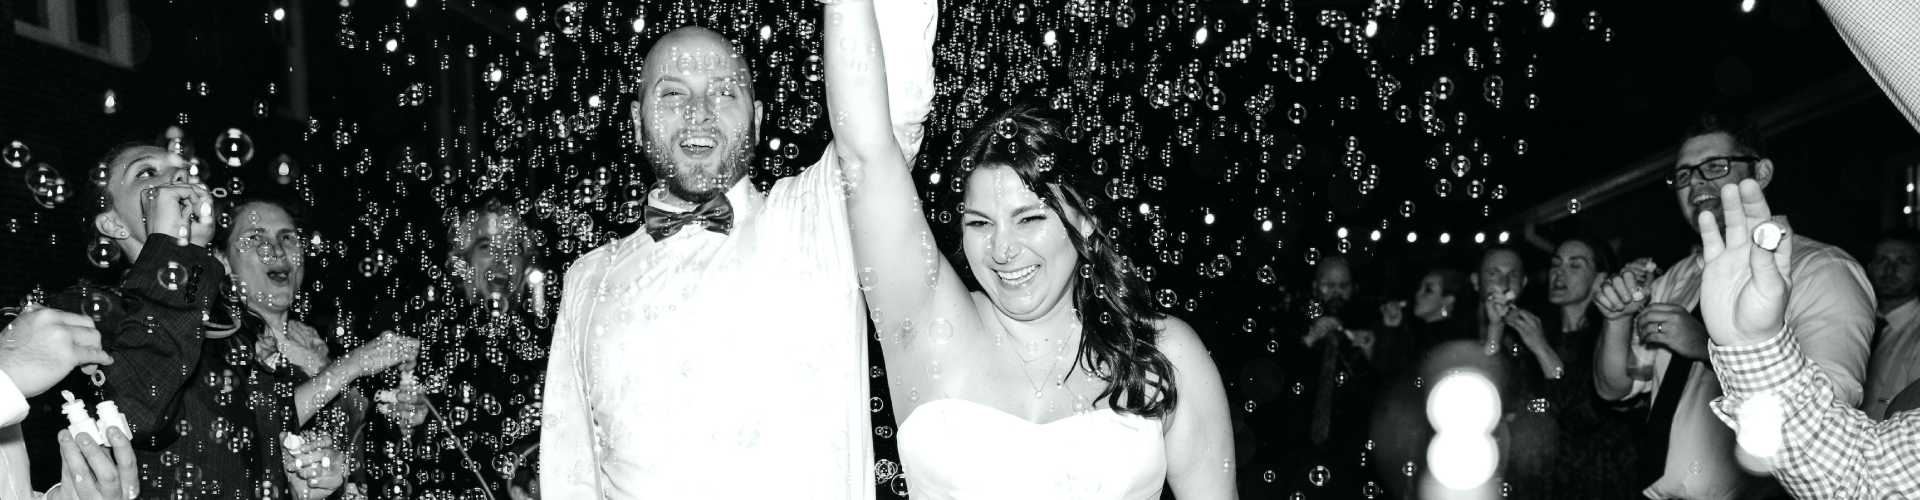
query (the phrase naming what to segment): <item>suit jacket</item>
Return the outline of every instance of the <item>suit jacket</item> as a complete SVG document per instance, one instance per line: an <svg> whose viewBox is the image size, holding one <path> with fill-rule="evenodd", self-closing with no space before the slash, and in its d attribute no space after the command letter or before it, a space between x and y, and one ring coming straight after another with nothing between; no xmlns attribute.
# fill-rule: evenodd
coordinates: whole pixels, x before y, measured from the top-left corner
<svg viewBox="0 0 1920 500"><path fill-rule="evenodd" d="M296 419L288 367L268 367L256 361L252 346L265 326L234 298L221 293L229 288L224 267L203 247L179 244L171 235L151 234L142 252L117 287L78 286L48 300L51 306L92 316L114 365L104 368L106 383L89 403L102 397L115 401L131 427L135 452L142 470L141 498L174 499L176 490L188 498L290 498L279 435ZM224 339L205 339L208 330L237 330Z"/></svg>

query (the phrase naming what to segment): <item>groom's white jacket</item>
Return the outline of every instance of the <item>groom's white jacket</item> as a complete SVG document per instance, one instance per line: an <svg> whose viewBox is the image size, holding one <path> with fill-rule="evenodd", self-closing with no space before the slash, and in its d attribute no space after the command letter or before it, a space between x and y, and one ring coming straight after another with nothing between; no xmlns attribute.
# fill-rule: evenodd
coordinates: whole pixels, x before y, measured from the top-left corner
<svg viewBox="0 0 1920 500"><path fill-rule="evenodd" d="M840 166L831 152L799 175L779 181L764 195L743 179L726 194L736 213L733 232L725 235L689 226L657 242L642 230L579 257L567 273L550 355L543 406L540 479L544 498L780 498L871 499L875 491L864 311L854 266ZM876 1L896 137L909 158L917 152L933 94L932 44L938 18L932 0Z"/></svg>

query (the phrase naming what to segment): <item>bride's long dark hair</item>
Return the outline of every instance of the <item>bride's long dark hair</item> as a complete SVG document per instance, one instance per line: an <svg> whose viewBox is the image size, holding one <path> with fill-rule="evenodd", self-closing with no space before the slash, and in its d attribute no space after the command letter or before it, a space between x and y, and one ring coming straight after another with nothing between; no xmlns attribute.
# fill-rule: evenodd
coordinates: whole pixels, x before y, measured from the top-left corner
<svg viewBox="0 0 1920 500"><path fill-rule="evenodd" d="M1119 247L1118 231L1107 223L1118 220L1117 206L1105 195L1101 178L1091 175L1078 145L1068 138L1064 120L1057 112L1029 104L1018 104L980 120L969 132L956 159L946 168L956 192L962 192L973 169L980 166L1004 166L1017 174L1024 185L1056 213L1081 262L1072 297L1081 319L1082 335L1074 366L1084 368L1108 383L1096 399L1104 399L1112 410L1153 418L1168 414L1177 401L1172 365L1155 345L1159 332L1152 321L1162 317L1149 301L1149 288ZM971 288L979 289L960 250L956 248L951 259ZM1075 226L1082 219L1088 227ZM960 224L950 226L957 233Z"/></svg>

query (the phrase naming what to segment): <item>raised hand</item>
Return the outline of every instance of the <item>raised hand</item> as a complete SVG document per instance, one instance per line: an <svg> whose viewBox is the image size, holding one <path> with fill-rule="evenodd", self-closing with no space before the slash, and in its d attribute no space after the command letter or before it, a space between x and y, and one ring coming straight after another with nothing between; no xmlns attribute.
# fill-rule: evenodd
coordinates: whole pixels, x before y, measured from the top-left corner
<svg viewBox="0 0 1920 500"><path fill-rule="evenodd" d="M147 234L165 234L173 236L182 244L205 246L212 240L214 225L212 202L213 198L204 185L190 182L161 185L150 188L143 193L140 206L146 223L144 229Z"/></svg>
<svg viewBox="0 0 1920 500"><path fill-rule="evenodd" d="M377 411L393 419L404 427L411 428L423 424L429 412L425 391L419 384L410 377L404 377L399 387L395 389L379 391L376 395Z"/></svg>
<svg viewBox="0 0 1920 500"><path fill-rule="evenodd" d="M33 307L31 311L21 314L0 333L0 372L4 372L24 396L30 397L44 392L69 374L75 367L85 365L110 365L113 361L102 349L100 336L89 317L42 307Z"/></svg>
<svg viewBox="0 0 1920 500"><path fill-rule="evenodd" d="M1523 309L1514 308L1502 319L1503 323L1515 330L1522 340L1530 346L1537 348L1547 348L1544 330L1540 319L1535 315Z"/></svg>
<svg viewBox="0 0 1920 500"><path fill-rule="evenodd" d="M1370 359L1373 357L1374 349L1377 338L1375 332L1369 329L1361 329L1357 330L1347 330L1346 334L1353 345L1361 351L1363 355Z"/></svg>
<svg viewBox="0 0 1920 500"><path fill-rule="evenodd" d="M1738 346L1764 341L1779 333L1784 326L1784 314L1789 292L1787 277L1791 265L1792 233L1783 219L1775 219L1758 184L1751 180L1743 180L1737 185L1724 186L1721 193L1726 221L1724 235L1711 210L1699 215L1699 227L1705 261L1701 289L1701 311L1707 331L1713 341L1721 345ZM1772 224L1780 230L1777 248L1770 250L1754 243L1755 226Z"/></svg>
<svg viewBox="0 0 1920 500"><path fill-rule="evenodd" d="M417 358L421 344L419 340L399 335L389 331L382 334L375 339L349 352L342 361L350 363L357 376L369 376L401 364L411 362Z"/></svg>
<svg viewBox="0 0 1920 500"><path fill-rule="evenodd" d="M1635 271L1635 265L1631 264L1621 272L1605 279L1595 296L1595 302L1604 317L1609 320L1623 320L1638 314L1649 302L1650 297L1644 290L1645 278Z"/></svg>
<svg viewBox="0 0 1920 500"><path fill-rule="evenodd" d="M1327 338L1331 333L1339 332L1344 329L1343 325L1336 317L1330 316L1322 316L1314 320L1310 326L1306 335L1302 341L1307 345L1314 345L1322 339Z"/></svg>
<svg viewBox="0 0 1920 500"><path fill-rule="evenodd" d="M1397 300L1393 301L1387 301L1380 306L1381 317L1383 326L1390 328L1395 328L1401 326L1404 320L1404 312L1407 302L1403 300Z"/></svg>

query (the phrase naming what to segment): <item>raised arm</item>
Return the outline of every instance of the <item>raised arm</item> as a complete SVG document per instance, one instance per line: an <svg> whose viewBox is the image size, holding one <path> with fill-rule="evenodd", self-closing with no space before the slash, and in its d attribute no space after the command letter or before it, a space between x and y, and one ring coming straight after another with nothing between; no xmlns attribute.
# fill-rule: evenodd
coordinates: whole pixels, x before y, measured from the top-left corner
<svg viewBox="0 0 1920 500"><path fill-rule="evenodd" d="M1167 478L1175 497L1183 500L1198 499L1237 499L1236 484L1237 468L1229 409L1220 375L1207 350L1191 327L1179 319L1169 316L1160 322L1161 330L1157 345L1174 369L1179 399L1167 423L1166 436Z"/></svg>
<svg viewBox="0 0 1920 500"><path fill-rule="evenodd" d="M1597 397L1610 401L1619 401L1641 393L1650 388L1649 384L1638 383L1630 376L1629 369L1635 362L1632 350L1631 330L1635 315L1647 304L1648 298L1644 290L1637 299L1633 293L1633 270L1624 269L1606 279L1596 294L1595 302L1604 319L1602 330L1595 341L1592 370Z"/></svg>
<svg viewBox="0 0 1920 500"><path fill-rule="evenodd" d="M1920 495L1920 482L1912 473L1920 467L1920 416L1908 411L1883 422L1873 422L1862 412L1839 400L1830 376L1801 352L1804 341L1793 331L1791 295L1800 295L1798 283L1788 286L1795 241L1790 229L1773 221L1770 208L1757 182L1745 179L1737 186L1723 186L1726 237L1722 236L1714 212L1698 216L1705 262L1700 309L1713 343L1709 351L1726 394L1714 403L1715 412L1738 433L1741 451L1763 459L1790 492L1800 498L1905 498Z"/></svg>
<svg viewBox="0 0 1920 500"><path fill-rule="evenodd" d="M1800 344L1788 330L1762 343L1743 346L1711 345L1710 352L1726 394L1713 405L1720 418L1740 433L1742 443L1778 442L1777 452L1771 456L1773 472L1796 498L1920 498L1920 491L1920 449L1920 411L1902 412L1884 421L1874 421L1864 413L1841 400L1829 374L1801 352ZM1777 403L1747 405L1758 398Z"/></svg>
<svg viewBox="0 0 1920 500"><path fill-rule="evenodd" d="M825 63L829 112L834 136L832 152L838 158L849 189L848 209L854 250L861 285L878 329L889 334L881 344L888 360L908 360L919 336L908 325L921 325L929 330L936 320L971 322L973 316L959 313L970 306L963 283L938 250L911 178L909 156L918 148L918 117L894 111L896 104L923 115L931 96L931 49L934 6L931 2L903 1L877 6L870 0L840 0L826 6ZM886 42L919 43L906 46L883 43L875 12L888 13ZM896 374L914 373L918 370L900 370Z"/></svg>
<svg viewBox="0 0 1920 500"><path fill-rule="evenodd" d="M587 403L581 376L580 344L582 337L574 325L586 323L590 318L578 317L583 311L578 302L591 299L592 288L584 285L578 277L590 271L593 266L576 263L575 268L567 273L559 317L554 328L547 369L545 393L542 398L542 414L539 460L544 496L548 498L596 498L600 496L597 458L593 451L599 448L593 441Z"/></svg>
<svg viewBox="0 0 1920 500"><path fill-rule="evenodd" d="M295 405L299 425L304 426L316 414L360 378L376 374L390 367L413 360L418 353L421 344L418 340L387 332L373 341L354 349L336 361L328 365L306 382L295 388Z"/></svg>

